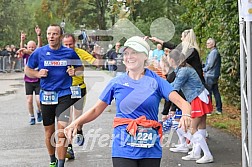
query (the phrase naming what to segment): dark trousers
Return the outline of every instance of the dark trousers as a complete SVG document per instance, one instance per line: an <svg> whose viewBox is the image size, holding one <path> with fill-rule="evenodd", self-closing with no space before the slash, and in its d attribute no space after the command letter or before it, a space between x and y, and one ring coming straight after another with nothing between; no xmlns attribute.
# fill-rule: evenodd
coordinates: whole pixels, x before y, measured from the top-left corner
<svg viewBox="0 0 252 167"><path fill-rule="evenodd" d="M218 83L214 83L216 84L207 84L209 90L211 101L212 99L212 95L213 93L216 103L216 107L217 111L222 112L222 102L220 94L218 87Z"/></svg>

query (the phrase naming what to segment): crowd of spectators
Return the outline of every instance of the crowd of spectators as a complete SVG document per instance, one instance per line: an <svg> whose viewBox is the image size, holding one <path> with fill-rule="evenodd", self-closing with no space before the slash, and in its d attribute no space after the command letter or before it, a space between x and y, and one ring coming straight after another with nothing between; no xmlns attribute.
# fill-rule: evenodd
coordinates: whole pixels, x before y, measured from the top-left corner
<svg viewBox="0 0 252 167"><path fill-rule="evenodd" d="M19 57L17 53L18 48L14 45L6 45L4 48L0 47L0 72L19 72L23 70L22 59L20 58Z"/></svg>

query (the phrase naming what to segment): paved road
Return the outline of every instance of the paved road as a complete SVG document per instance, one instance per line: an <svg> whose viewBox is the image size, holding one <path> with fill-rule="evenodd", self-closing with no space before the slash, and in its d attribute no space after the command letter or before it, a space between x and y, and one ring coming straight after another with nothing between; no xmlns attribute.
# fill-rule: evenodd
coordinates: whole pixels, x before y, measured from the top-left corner
<svg viewBox="0 0 252 167"><path fill-rule="evenodd" d="M0 167L6 167L10 166L21 167L30 167L34 166L41 167L48 167L49 157L48 157L44 142L44 132L42 124L37 124L31 127L28 123L29 118L27 109L25 103L24 84L22 80L23 74L21 73L14 73L12 74L0 74L0 125L0 149ZM112 121L115 114L115 107L113 103L98 119L84 126L83 130L86 134L86 141L83 147L74 147L76 159L72 161L67 161L65 167L82 167L80 166L93 167L107 167L112 166L111 161L111 155ZM177 141L177 134L173 135L169 144L164 145L163 150L162 167L175 167L179 166L186 167L241 167L241 141L238 139L228 134L212 128L208 127L208 131L210 135L208 142L215 159L215 163L198 165L193 161L190 162L181 160L181 157L185 154L179 153L173 153L169 152L169 146ZM84 111L96 102L97 98L106 84L111 78L106 72L88 70L85 72L88 91L87 101Z"/></svg>

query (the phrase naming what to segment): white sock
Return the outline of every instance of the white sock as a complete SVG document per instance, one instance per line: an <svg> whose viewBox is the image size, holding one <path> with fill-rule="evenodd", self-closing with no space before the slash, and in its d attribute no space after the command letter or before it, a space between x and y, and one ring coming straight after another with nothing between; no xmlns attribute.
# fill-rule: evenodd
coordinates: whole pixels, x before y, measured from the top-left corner
<svg viewBox="0 0 252 167"><path fill-rule="evenodd" d="M202 134L203 137L206 138L206 129L198 129L198 131L201 135Z"/></svg>
<svg viewBox="0 0 252 167"><path fill-rule="evenodd" d="M185 144L186 142L184 135L185 133L182 129L178 128L176 131L179 138L180 144Z"/></svg>
<svg viewBox="0 0 252 167"><path fill-rule="evenodd" d="M194 145L193 149L194 155L199 156L197 155L201 155L201 146L200 148L199 143L195 142L197 143L193 143ZM206 129L198 129L198 133L200 133L205 139L206 137Z"/></svg>
<svg viewBox="0 0 252 167"><path fill-rule="evenodd" d="M193 154L196 156L200 156L201 154L201 148L199 144L200 143L194 142L193 143Z"/></svg>
<svg viewBox="0 0 252 167"><path fill-rule="evenodd" d="M212 155L209 149L205 139L201 133L197 131L193 134L192 140L194 144L195 141L196 144L200 144L199 145L202 150L204 154L204 155L211 156L212 156Z"/></svg>
<svg viewBox="0 0 252 167"><path fill-rule="evenodd" d="M187 131L184 135L187 139L191 141L192 136L191 132Z"/></svg>

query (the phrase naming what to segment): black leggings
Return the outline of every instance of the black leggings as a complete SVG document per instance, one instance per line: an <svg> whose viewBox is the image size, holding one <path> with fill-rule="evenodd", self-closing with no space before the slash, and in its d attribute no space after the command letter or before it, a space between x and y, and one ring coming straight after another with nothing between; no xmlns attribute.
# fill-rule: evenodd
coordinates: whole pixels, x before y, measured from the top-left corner
<svg viewBox="0 0 252 167"><path fill-rule="evenodd" d="M160 167L161 158L152 158L136 159L120 158L112 158L113 166L114 167Z"/></svg>

